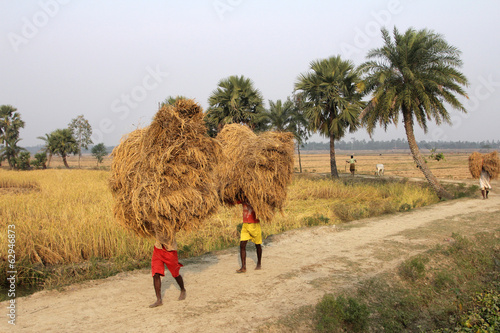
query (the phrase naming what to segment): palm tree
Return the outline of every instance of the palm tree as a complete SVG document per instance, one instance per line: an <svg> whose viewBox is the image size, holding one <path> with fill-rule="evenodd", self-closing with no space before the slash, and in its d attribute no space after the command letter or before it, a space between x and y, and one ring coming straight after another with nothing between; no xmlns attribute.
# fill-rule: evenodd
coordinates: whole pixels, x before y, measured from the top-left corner
<svg viewBox="0 0 500 333"><path fill-rule="evenodd" d="M289 98L283 103L280 99L275 102L269 100L269 110L264 110L266 120L270 123L271 129L278 131L289 131L295 107L293 102Z"/></svg>
<svg viewBox="0 0 500 333"><path fill-rule="evenodd" d="M70 153L75 155L78 154L78 145L76 140L73 136L71 129L58 129L53 132L49 135L52 137L50 140L53 147L53 153L61 156L64 164L66 168L70 168L67 162L67 157Z"/></svg>
<svg viewBox="0 0 500 333"><path fill-rule="evenodd" d="M293 101L288 97L284 104L280 99L275 102L269 100L269 110L265 110L264 113L265 117L264 122L268 123L270 129L278 131L285 131L293 133L296 140L299 159L299 164L300 172L302 172L300 150L300 146L307 137L309 133L307 129L307 122L297 101Z"/></svg>
<svg viewBox="0 0 500 333"><path fill-rule="evenodd" d="M338 178L335 155L335 141L344 137L347 131L354 132L359 126L359 115L363 105L361 101L362 95L358 89L358 85L361 81L357 71L351 61L344 61L338 55L327 59L319 60L311 62L311 72L306 73L299 76L295 86L295 91L301 91L306 105L306 110L305 115L309 122L312 130L317 131L321 134L330 139L330 156L331 176Z"/></svg>
<svg viewBox="0 0 500 333"><path fill-rule="evenodd" d="M440 198L448 198L452 197L440 184L425 163L416 141L413 127L416 121L427 133L427 120L434 120L439 126L443 121L450 124L450 117L445 107L444 102L459 110L467 112L455 95L467 96L462 87L468 85L467 79L457 68L461 67L460 51L446 42L442 36L426 29L418 31L410 28L403 35L394 27L394 41L386 29L382 29L383 47L369 51L367 59L374 59L363 64L361 68L366 75L365 83L367 91L372 91L372 98L361 115L362 121L371 135L378 122L386 130L391 123L397 124L401 114L408 142L414 160L432 187Z"/></svg>
<svg viewBox="0 0 500 333"><path fill-rule="evenodd" d="M205 116L207 124L216 127L219 132L225 124L236 123L247 124L250 128L258 130L261 123L261 114L263 111L263 99L259 90L255 88L251 80L242 76L231 76L218 82L218 87L209 98L209 107Z"/></svg>
<svg viewBox="0 0 500 333"><path fill-rule="evenodd" d="M50 166L51 159L54 153L55 147L55 143L54 138L53 136L49 134L45 134L45 137L41 136L37 137L37 138L42 140L46 142L45 143L42 151L46 153L48 153L48 158L47 167L51 167Z"/></svg>
<svg viewBox="0 0 500 333"><path fill-rule="evenodd" d="M26 149L18 146L17 144L21 139L13 137L11 137L6 140L5 141L5 145L1 147L0 152L0 160L7 160L10 168L15 168L16 166L16 162L18 155L21 151L25 151Z"/></svg>
<svg viewBox="0 0 500 333"><path fill-rule="evenodd" d="M179 100L188 99L187 97L180 95L176 95L178 96L168 96L163 102L159 103L159 106L160 108L164 106L171 105L175 105L178 99Z"/></svg>
<svg viewBox="0 0 500 333"><path fill-rule="evenodd" d="M25 127L25 122L21 120L20 114L17 112L17 109L10 105L2 105L0 108L0 144L4 144L3 150L3 155L7 160L10 167L14 167L15 160L20 149L16 144L20 141L19 136L20 129Z"/></svg>
<svg viewBox="0 0 500 333"><path fill-rule="evenodd" d="M309 125L306 117L305 116L305 105L302 94L298 93L293 95L294 109L292 118L291 127L293 128L292 133L294 133L297 143L297 150L299 161L299 172L302 173L301 156L300 152L300 148L310 135Z"/></svg>

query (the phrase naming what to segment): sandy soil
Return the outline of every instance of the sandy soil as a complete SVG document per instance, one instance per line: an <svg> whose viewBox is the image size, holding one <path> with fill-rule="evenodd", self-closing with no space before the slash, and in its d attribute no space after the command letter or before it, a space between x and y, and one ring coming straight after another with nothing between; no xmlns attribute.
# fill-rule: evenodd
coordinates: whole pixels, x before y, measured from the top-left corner
<svg viewBox="0 0 500 333"><path fill-rule="evenodd" d="M325 226L287 232L267 240L263 251L263 271L250 270L245 274L236 274L235 270L239 267L237 248L206 255L186 262L182 270L187 290L187 300L177 301L179 291L171 275L162 279L164 306L152 309L147 307L155 300L150 272L146 270L123 273L110 278L71 286L62 291L43 291L17 300L16 327L11 327L3 314L0 324L0 331L41 332L219 332L254 331L266 323L271 323L302 305L315 304L324 294L350 286L361 280L395 267L402 261L435 245L449 243L452 232L464 234L484 230L498 230L500 219L500 195L491 192L489 200L465 199L441 203L409 212L352 222L343 226ZM253 268L255 257L252 244L247 267ZM7 302L2 302L0 308L6 313Z"/></svg>

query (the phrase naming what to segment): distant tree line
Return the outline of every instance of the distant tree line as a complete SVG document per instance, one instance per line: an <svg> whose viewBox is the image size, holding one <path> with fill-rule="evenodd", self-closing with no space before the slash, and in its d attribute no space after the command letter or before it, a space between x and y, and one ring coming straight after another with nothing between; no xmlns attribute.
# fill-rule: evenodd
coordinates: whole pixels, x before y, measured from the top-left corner
<svg viewBox="0 0 500 333"><path fill-rule="evenodd" d="M336 142L336 148L343 150L381 150L404 149L408 149L408 144L407 140L401 139L395 139L384 141L364 140L358 140L354 139L350 141L341 140ZM500 149L500 140L489 140L476 142L472 141L427 141L423 140L418 142L419 147L427 149ZM303 150L329 150L329 143L325 142L308 142L303 145Z"/></svg>

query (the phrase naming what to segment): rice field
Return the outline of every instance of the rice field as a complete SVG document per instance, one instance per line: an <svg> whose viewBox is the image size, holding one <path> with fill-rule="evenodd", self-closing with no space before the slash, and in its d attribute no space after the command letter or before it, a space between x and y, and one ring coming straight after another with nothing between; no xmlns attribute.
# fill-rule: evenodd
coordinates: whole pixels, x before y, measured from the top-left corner
<svg viewBox="0 0 500 333"><path fill-rule="evenodd" d="M83 169L63 169L55 168L20 172L0 169L0 248L8 249L7 225L15 225L16 237L15 255L19 286L48 288L82 280L106 276L122 270L148 266L154 241L141 238L126 230L113 219L113 200L108 185L110 173L106 168L99 170L90 168L94 161L88 155L82 163ZM335 182L318 175L330 167L321 159L321 154L303 155L304 174L296 174L288 192L288 198L282 214L276 214L273 221L262 225L264 237L292 229L323 224L335 224L370 216L408 210L437 202L438 198L425 184L381 179L364 180L360 177L343 177ZM237 245L239 241L238 227L241 222L241 206L223 207L200 227L192 232L180 232L177 237L180 258L200 255L204 253ZM393 158L386 166L386 174L400 174L405 167L409 168L412 162L410 157L400 155ZM368 167L378 160L375 156L357 156L359 173L373 174ZM447 158L443 170L462 163L466 155ZM6 281L4 274L7 270L7 251L2 250L0 265L2 281ZM453 176L461 175L462 170L455 170ZM72 157L71 163L77 164L76 157Z"/></svg>
<svg viewBox="0 0 500 333"><path fill-rule="evenodd" d="M386 176L394 176L411 178L415 177L419 178L423 177L422 172L417 169L410 151L401 151L397 152L391 151L364 151L360 152L354 152L354 157L357 161L356 166L356 174L374 175L376 164L384 164ZM422 149L421 153L427 159L427 164L437 178L454 180L473 179L468 168L468 158L472 151L444 151L445 160L437 161L430 158L431 154L428 150ZM316 173L330 173L329 153L325 151L318 152L306 152L301 154L302 160L302 168L303 172ZM337 168L339 173L349 173L349 166L345 161L350 159L352 152L337 151L336 156ZM299 166L298 157L295 160L295 171L299 171Z"/></svg>

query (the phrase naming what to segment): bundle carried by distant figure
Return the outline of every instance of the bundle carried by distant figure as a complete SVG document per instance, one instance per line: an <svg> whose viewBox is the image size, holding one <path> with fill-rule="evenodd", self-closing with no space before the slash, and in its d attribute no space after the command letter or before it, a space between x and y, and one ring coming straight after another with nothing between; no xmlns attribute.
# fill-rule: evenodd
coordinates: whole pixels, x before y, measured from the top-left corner
<svg viewBox="0 0 500 333"><path fill-rule="evenodd" d="M115 200L114 213L116 219L123 225L141 236L150 237L160 234L164 237L173 239L176 231L190 229L199 225L203 220L216 211L220 204L213 170L221 159L222 153L220 144L214 139L209 137L203 121L203 113L201 107L192 100L182 99L171 105L163 106L156 114L151 124L143 129L137 129L125 137L113 151L111 168L110 187Z"/></svg>
<svg viewBox="0 0 500 333"><path fill-rule="evenodd" d="M267 132L257 135L248 127L240 124L231 124L225 126L216 138L221 142L224 159L216 168L216 173L219 185L218 190L221 201L227 203L246 202L252 206L258 218L262 221L271 221L276 210L282 211L286 198L287 187L291 180L293 169L293 157L294 151L293 134L288 132Z"/></svg>
<svg viewBox="0 0 500 333"><path fill-rule="evenodd" d="M482 168L489 174L492 179L497 179L499 175L500 171L500 160L497 151L486 154L482 154L478 152L472 153L469 157L469 169L474 179L480 179Z"/></svg>

